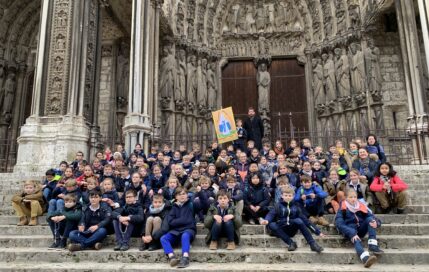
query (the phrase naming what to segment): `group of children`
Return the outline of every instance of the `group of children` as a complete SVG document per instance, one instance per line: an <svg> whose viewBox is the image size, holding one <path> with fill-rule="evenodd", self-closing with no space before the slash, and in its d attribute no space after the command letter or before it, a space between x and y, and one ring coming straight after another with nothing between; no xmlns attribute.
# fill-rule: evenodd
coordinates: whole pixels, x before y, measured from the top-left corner
<svg viewBox="0 0 429 272"><path fill-rule="evenodd" d="M384 213L403 213L407 202L406 185L396 174L391 165L387 163L383 148L377 143L375 135L369 135L365 142L355 138L347 150L339 140L325 153L320 146L313 147L309 139L304 139L300 145L294 139L286 149L279 140L272 149L269 143L264 143L262 150L255 149L253 141L235 143L222 150L215 142L202 153L196 143L189 153L183 144L174 153L167 144L160 152L153 146L147 156L138 143L130 156L119 145L113 155L109 148L102 152L98 152L92 162L85 161L83 152L76 152L76 160L71 163L61 162L59 168L48 170L42 185L35 181L25 181L24 190L13 198L12 205L20 219L18 225L38 225L37 218L47 210L47 219L54 238L51 248L67 248L71 251L90 249L100 249L107 235L114 233L116 244L113 250L124 251L129 250L131 237L141 237L140 250L155 250L163 248L171 266L185 267L189 266L190 246L197 233L197 223L201 222L208 231L206 241L211 251L219 248L221 236L226 238L227 250L234 250L240 241L240 229L244 218L250 225L259 224L267 226L269 233L282 239L288 246L289 251L297 250L297 244L291 239L300 230L312 250L320 254L324 250L313 237L311 232L320 237L326 237L316 225L327 226L331 223L324 217L325 213L335 214L335 225L339 232L352 242L365 267L370 267L383 252L377 245L376 230L382 223L373 215L376 209ZM180 242L183 249L180 258L174 254L173 246ZM369 254L364 250L361 239L368 233Z"/></svg>

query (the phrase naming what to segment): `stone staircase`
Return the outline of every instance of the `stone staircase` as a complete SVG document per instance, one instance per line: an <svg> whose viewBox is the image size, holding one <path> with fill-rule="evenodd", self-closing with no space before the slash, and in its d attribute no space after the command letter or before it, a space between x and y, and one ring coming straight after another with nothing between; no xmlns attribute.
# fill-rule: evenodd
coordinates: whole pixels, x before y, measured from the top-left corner
<svg viewBox="0 0 429 272"><path fill-rule="evenodd" d="M285 245L280 239L266 235L263 226L244 225L242 229L242 244L234 251L219 250L211 252L204 243L204 238L207 231L199 224L198 233L191 250L191 266L185 270L197 271L338 271L429 271L429 211L428 198L429 184L425 184L429 173L429 166L404 166L396 167L399 174L410 186L410 202L408 215L378 215L384 224L378 232L379 244L386 254L370 269L365 269L359 261L350 242L345 240L339 235L332 224L323 230L328 236L323 239L317 237L317 241L326 249L321 255L311 252L302 236L298 235L294 238L299 248L294 252L288 252ZM13 215L10 205L11 196L18 190L20 181L30 178L15 174L0 174L0 271L173 271L166 262L166 258L161 250L150 252L140 252L137 248L139 242L137 238L132 238L132 248L125 252L113 252L114 236L107 237L105 248L99 251L86 251L71 253L64 250L47 250L53 238L44 218L40 218L41 226L29 227L16 227L17 217ZM333 223L333 216L327 218Z"/></svg>

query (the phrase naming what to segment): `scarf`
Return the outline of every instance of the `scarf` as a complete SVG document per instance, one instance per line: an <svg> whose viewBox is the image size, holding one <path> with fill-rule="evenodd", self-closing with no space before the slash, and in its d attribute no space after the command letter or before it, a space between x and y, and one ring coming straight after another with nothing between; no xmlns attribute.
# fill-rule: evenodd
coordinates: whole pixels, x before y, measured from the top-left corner
<svg viewBox="0 0 429 272"><path fill-rule="evenodd" d="M353 205L347 201L344 203L346 203L347 209L353 213L355 213L359 211L360 209L359 210L360 206L360 202L359 201L355 201L357 202Z"/></svg>
<svg viewBox="0 0 429 272"><path fill-rule="evenodd" d="M149 210L151 214L158 214L163 211L164 207L165 207L165 203L163 203L161 207L157 208L154 208L153 205L150 205Z"/></svg>
<svg viewBox="0 0 429 272"><path fill-rule="evenodd" d="M364 159L362 159L360 160L361 166L362 171L363 169L363 174L366 175L370 174L369 173L369 167L370 159L368 158Z"/></svg>
<svg viewBox="0 0 429 272"><path fill-rule="evenodd" d="M390 178L388 176L380 175L380 179L384 184L388 183L390 186ZM389 189L387 190L387 194L388 192L390 195L391 190L389 185Z"/></svg>

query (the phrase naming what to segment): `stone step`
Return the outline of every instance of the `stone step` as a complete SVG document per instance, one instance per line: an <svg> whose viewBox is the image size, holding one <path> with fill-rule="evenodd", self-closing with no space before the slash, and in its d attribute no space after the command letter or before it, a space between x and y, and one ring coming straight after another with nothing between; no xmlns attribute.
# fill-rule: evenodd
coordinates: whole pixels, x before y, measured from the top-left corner
<svg viewBox="0 0 429 272"><path fill-rule="evenodd" d="M379 246L384 249L417 249L429 249L429 235L378 235ZM31 247L34 248L47 248L53 241L52 235L37 235L0 235L0 246L7 248ZM281 248L286 247L285 243L279 238L261 234L263 235L242 235L241 237L240 248L245 247L254 247ZM324 238L316 237L315 238L320 245L326 248L337 248L352 247L351 242L346 240L340 235L331 235ZM198 247L203 247L207 246L205 242L205 235L203 234L197 236L193 243L193 246ZM302 235L297 235L293 238L297 243L299 247L306 247L306 241ZM105 239L104 244L109 248L113 248L115 241L114 235L110 235ZM140 238L132 238L130 246L135 248L139 247L141 240ZM226 240L223 238L219 248L226 248ZM366 239L364 239L365 243L366 245Z"/></svg>
<svg viewBox="0 0 429 272"><path fill-rule="evenodd" d="M244 262L251 263L279 264L284 263L305 263L342 264L359 263L359 260L353 248L327 248L323 253L319 254L310 251L309 247L301 248L293 252L289 252L284 248L265 248L243 247L239 250L229 251L222 249L216 251L212 251L205 247L193 247L191 250L191 262L208 263L240 263ZM146 251L141 252L136 249L131 249L126 252L116 252L111 249L103 249L99 251L91 250L70 253L66 250L58 251L39 248L27 248L0 248L0 262L26 262L30 263L49 262L59 263L68 262L90 262L95 260L99 263L110 263L114 262L127 263L164 263L166 259L163 251L159 250L151 252ZM383 257L379 258L379 264L422 265L429 265L429 249L416 249L410 250L386 249ZM176 254L180 254L180 250L176 250Z"/></svg>
<svg viewBox="0 0 429 272"><path fill-rule="evenodd" d="M315 271L324 272L341 272L345 271L354 272L365 272L369 271L386 272L428 272L428 266L424 265L402 265L376 264L369 268L364 268L362 264L346 264L338 265L315 263L299 263L293 264L289 263L275 264L265 264L241 262L234 265L230 263L201 263L191 262L190 266L185 271L202 272L208 271L221 272L248 272L271 271L311 272ZM119 271L136 272L143 271L170 272L172 269L167 262L157 263L125 263L127 264L117 262L111 263L105 263L101 266L95 262L71 262L59 263L37 262L30 265L26 262L16 262L12 263L2 262L0 265L0 271L4 271L13 272L17 271L36 272L42 271L51 272L76 272L80 271L84 272L93 271L91 272L102 271Z"/></svg>

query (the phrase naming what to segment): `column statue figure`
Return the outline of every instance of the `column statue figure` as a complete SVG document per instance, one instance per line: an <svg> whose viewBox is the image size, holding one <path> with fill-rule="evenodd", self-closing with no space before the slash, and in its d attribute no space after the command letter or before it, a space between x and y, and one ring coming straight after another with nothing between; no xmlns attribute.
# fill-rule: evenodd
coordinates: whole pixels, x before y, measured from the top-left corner
<svg viewBox="0 0 429 272"><path fill-rule="evenodd" d="M270 96L269 96L271 81L271 77L268 71L267 70L267 65L266 63L262 63L258 68L257 78L258 92L258 106L260 114L264 112L268 113L270 108L269 101L270 103Z"/></svg>

